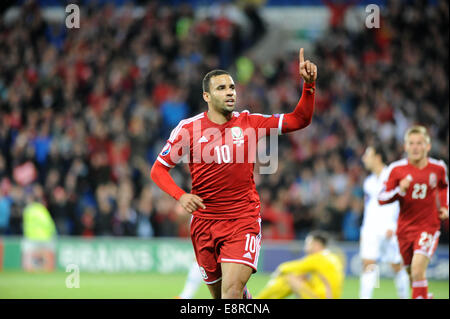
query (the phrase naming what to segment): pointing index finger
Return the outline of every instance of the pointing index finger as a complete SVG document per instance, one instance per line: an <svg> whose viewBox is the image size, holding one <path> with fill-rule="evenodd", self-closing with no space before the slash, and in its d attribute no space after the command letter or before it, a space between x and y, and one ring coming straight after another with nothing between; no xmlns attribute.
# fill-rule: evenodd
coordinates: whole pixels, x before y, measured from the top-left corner
<svg viewBox="0 0 450 319"><path fill-rule="evenodd" d="M303 63L304 61L304 50L305 49L301 48L299 54L299 59L300 63Z"/></svg>

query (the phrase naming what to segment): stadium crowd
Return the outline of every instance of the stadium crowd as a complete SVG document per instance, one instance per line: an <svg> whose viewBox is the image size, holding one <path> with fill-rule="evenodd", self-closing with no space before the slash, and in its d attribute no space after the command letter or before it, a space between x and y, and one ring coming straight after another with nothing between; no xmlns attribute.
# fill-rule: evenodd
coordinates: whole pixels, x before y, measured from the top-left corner
<svg viewBox="0 0 450 319"><path fill-rule="evenodd" d="M22 234L22 213L27 201L41 201L48 207L60 235L98 236L188 236L189 218L175 201L156 187L149 178L150 168L173 128L180 120L207 110L201 95L201 81L205 73L214 68L229 69L242 76L237 84L239 110L268 114L290 112L297 103L301 91L297 54L283 55L262 65L249 61L242 70L237 62L262 36L262 24L255 8L244 9L251 31L245 29L222 12L199 18L188 5L169 7L150 1L142 16L136 17L131 3L119 8L109 5L83 8L82 28L68 31L63 25L46 22L38 5L31 1L22 7L19 18L9 25L0 17L0 209L0 234L17 235ZM314 45L314 51L307 55L319 66L315 111L312 124L306 129L279 138L279 168L275 174L254 176L262 200L263 238L302 239L312 229L328 230L339 240L358 241L364 201L362 182L366 174L360 159L366 146L374 142L382 143L391 162L402 157L403 133L409 125L419 122L429 128L433 143L431 155L448 163L449 140L448 125L448 2L439 0L437 5L427 5L424 0L408 4L401 1L390 1L382 14L381 28L352 31L335 22ZM191 189L187 165L181 165L171 170L175 181L186 190ZM448 219L442 228L441 242L448 242Z"/></svg>

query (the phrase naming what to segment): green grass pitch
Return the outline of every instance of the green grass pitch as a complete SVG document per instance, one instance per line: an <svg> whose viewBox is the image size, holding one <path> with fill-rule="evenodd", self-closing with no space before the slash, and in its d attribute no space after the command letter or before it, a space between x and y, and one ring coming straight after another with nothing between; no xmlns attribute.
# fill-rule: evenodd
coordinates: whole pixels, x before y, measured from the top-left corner
<svg viewBox="0 0 450 319"><path fill-rule="evenodd" d="M66 279L69 273L60 272L48 273L28 273L17 271L1 271L0 276L0 299L32 299L37 298L76 299L80 298L89 299L172 299L180 293L184 285L186 274L160 274L156 273L128 274L104 274L80 273L80 288L66 288ZM379 288L374 289L374 298L380 298L385 299L396 298L396 293L393 281L389 279L381 279ZM429 280L429 289L436 299L449 299L449 281L433 281ZM345 279L343 298L358 299L359 278L351 277ZM251 277L248 286L252 294L256 294L262 289L269 279L269 274L257 273ZM210 299L209 291L203 283L194 298Z"/></svg>

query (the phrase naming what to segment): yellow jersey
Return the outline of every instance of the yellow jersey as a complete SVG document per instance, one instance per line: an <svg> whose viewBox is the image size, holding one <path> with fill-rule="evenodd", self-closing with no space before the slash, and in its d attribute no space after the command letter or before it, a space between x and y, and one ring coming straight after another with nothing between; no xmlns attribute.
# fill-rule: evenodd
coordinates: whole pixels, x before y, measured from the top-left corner
<svg viewBox="0 0 450 319"><path fill-rule="evenodd" d="M310 287L313 290L322 298L328 298L337 299L341 297L343 282L345 274L343 261L337 254L333 253L327 249L322 250L322 251L308 255L301 259L284 263L279 266L278 270L281 275L292 274L305 276Z"/></svg>

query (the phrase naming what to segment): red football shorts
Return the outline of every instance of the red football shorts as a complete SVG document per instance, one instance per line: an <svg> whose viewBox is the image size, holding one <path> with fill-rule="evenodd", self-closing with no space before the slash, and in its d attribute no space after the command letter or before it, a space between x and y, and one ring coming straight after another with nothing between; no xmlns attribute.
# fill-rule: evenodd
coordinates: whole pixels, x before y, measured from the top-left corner
<svg viewBox="0 0 450 319"><path fill-rule="evenodd" d="M245 264L253 269L254 274L257 270L257 266L261 243L261 220L259 216L236 219L217 220L213 219L205 219L197 217L193 217L191 221L191 237L195 254L203 279L206 284L212 284L220 280L222 275L220 263L225 262Z"/></svg>
<svg viewBox="0 0 450 319"><path fill-rule="evenodd" d="M440 230L426 230L414 232L405 235L401 234L397 234L400 252L402 256L404 265L408 266L411 264L412 258L414 254L421 254L427 256L430 260L433 255L438 245L440 233Z"/></svg>

